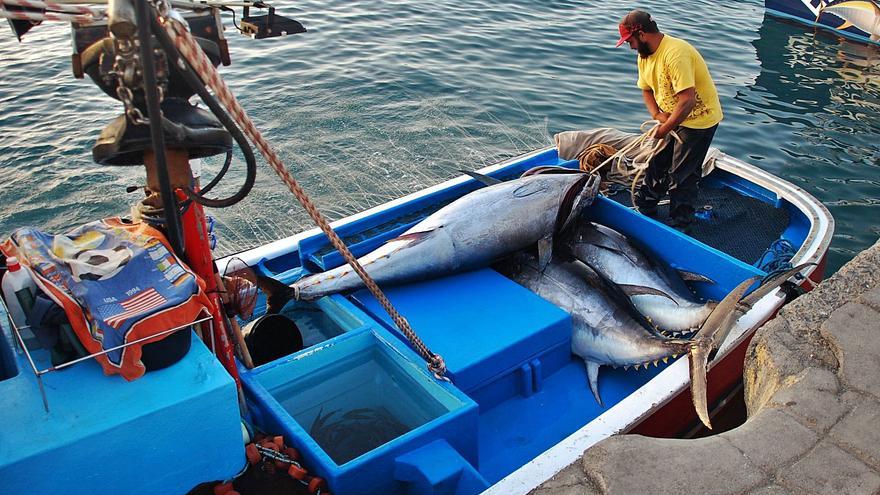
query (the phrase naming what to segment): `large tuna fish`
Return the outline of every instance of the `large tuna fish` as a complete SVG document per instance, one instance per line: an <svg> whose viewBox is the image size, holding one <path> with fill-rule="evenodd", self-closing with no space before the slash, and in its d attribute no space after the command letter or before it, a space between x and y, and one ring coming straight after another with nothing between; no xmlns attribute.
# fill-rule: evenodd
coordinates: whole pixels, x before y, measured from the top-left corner
<svg viewBox="0 0 880 495"><path fill-rule="evenodd" d="M639 318L638 313L619 288L579 261L564 261L554 258L542 271L533 257L519 257L516 261L496 265L496 269L548 301L569 312L572 318L572 352L584 359L591 389L596 400L602 404L598 386L599 367L603 365L630 367L639 367L685 353L689 355L693 400L698 416L711 429L706 402L706 374L709 354L719 344L718 333L726 335L733 323L737 303L748 288L755 282L754 278L747 279L733 290L718 306L694 339L673 339L656 336Z"/></svg>
<svg viewBox="0 0 880 495"><path fill-rule="evenodd" d="M700 302L682 280L712 282L707 278L690 272L674 271L666 265L656 262L639 249L624 235L606 226L589 222L580 222L567 237L565 246L569 254L588 265L605 278L612 281L628 294L636 308L660 329L676 333L692 331L700 327L715 306L716 302Z"/></svg>
<svg viewBox="0 0 880 495"><path fill-rule="evenodd" d="M398 237L359 259L360 264L378 284L399 283L439 276L484 266L503 256L538 243L542 260L549 261L553 236L567 227L596 196L599 182L597 177L579 173L532 175L482 188L467 194L429 216ZM349 265L343 265L335 269L305 277L292 285L298 299L312 299L329 294L363 287L362 281Z"/></svg>

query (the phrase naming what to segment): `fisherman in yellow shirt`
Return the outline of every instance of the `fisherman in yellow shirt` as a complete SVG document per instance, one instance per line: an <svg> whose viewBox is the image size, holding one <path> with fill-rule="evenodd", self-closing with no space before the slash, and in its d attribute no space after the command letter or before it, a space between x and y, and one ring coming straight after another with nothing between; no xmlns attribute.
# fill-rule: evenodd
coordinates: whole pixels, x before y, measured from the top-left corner
<svg viewBox="0 0 880 495"><path fill-rule="evenodd" d="M620 37L617 47L625 43L638 52L638 87L642 90L644 102L652 118L661 122L653 137L663 139L673 130L682 140L681 144L673 139L649 164L643 184L636 194L635 205L644 215L657 216L657 203L668 193L670 201L669 215L673 226L683 227L692 222L703 162L716 130L723 116L717 92L705 62L697 50L686 41L661 33L649 13L633 9L619 24Z"/></svg>

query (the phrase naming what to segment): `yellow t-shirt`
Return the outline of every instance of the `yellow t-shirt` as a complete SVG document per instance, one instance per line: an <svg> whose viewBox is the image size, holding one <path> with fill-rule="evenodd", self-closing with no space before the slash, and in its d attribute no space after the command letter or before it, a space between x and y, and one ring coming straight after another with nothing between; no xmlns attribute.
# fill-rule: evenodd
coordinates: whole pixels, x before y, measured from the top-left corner
<svg viewBox="0 0 880 495"><path fill-rule="evenodd" d="M672 112L677 102L677 93L689 88L695 88L696 104L691 112L680 125L688 128L701 129L712 127L721 121L723 116L717 92L704 60L697 50L686 41L665 34L655 52L647 58L638 57L638 87L643 90L652 90L657 103L662 112Z"/></svg>

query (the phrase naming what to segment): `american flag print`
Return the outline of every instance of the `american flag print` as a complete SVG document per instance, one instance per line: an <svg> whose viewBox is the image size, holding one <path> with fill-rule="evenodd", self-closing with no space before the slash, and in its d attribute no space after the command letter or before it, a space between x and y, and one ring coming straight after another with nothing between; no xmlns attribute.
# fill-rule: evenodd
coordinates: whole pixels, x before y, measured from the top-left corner
<svg viewBox="0 0 880 495"><path fill-rule="evenodd" d="M166 302L166 298L152 287L136 294L128 299L117 303L107 304L100 307L99 311L106 324L117 330L128 319L148 312L161 306Z"/></svg>

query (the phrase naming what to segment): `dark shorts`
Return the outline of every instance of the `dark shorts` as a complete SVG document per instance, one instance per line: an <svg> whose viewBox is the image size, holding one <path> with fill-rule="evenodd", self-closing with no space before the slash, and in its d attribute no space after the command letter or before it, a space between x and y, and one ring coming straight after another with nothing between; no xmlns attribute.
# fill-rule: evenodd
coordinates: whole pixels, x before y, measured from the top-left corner
<svg viewBox="0 0 880 495"><path fill-rule="evenodd" d="M695 211L695 203L701 177L702 165L718 126L718 125L705 129L693 129L679 126L675 132L683 139L681 144L674 140L662 151L652 159L645 174L644 182L636 194L635 201L639 210L649 215L656 211L657 204L668 193L670 200L670 217L674 219L689 219Z"/></svg>

